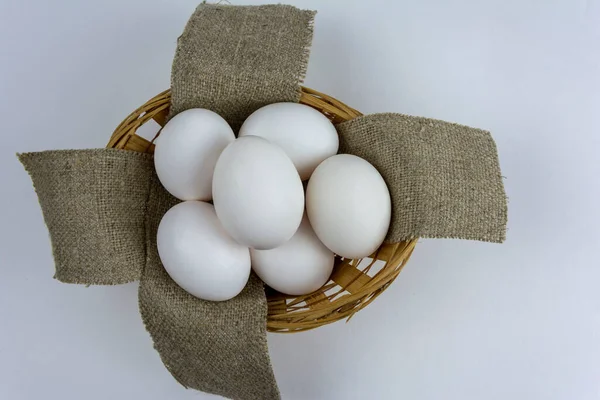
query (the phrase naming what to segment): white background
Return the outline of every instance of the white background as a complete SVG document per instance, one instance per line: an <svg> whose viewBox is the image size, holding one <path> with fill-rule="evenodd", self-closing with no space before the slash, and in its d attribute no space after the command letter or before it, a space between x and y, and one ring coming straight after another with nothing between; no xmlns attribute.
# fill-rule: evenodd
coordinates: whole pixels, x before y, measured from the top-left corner
<svg viewBox="0 0 600 400"><path fill-rule="evenodd" d="M451 240L421 240L410 262L393 286L348 324L341 322L304 334L268 336L274 368L284 399L600 399L600 186L600 1L594 0L356 1L291 1L301 7L319 10L306 84L336 97L364 112L394 111L437 118L489 129L496 139L509 200L509 237L504 245ZM29 178L14 156L16 152L50 149L103 147L117 124L132 110L169 85L170 67L177 39L198 1L154 0L52 1L0 0L0 398L5 399L206 399L213 397L180 387L162 365L137 312L137 283L114 287L82 287L53 281L53 265L47 231Z"/></svg>

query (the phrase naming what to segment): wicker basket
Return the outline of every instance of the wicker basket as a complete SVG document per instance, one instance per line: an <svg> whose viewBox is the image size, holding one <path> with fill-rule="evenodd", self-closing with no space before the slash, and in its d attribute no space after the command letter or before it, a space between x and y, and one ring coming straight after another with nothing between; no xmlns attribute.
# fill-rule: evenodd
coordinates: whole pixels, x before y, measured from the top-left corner
<svg viewBox="0 0 600 400"><path fill-rule="evenodd" d="M416 239L404 242L383 245L369 258L353 260L336 257L335 265L330 281L320 289L308 295L296 297L284 295L270 289L267 290L268 306L267 329L272 332L290 333L311 329L346 318L350 319L355 313L368 305L393 282L409 259L416 244ZM136 134L137 129L153 118L162 127L167 119L171 93L167 90L153 98L133 112L117 127L106 147L151 153L154 151L154 144ZM362 114L331 97L308 88L302 88L300 103L308 105L323 113L334 123L345 122Z"/></svg>

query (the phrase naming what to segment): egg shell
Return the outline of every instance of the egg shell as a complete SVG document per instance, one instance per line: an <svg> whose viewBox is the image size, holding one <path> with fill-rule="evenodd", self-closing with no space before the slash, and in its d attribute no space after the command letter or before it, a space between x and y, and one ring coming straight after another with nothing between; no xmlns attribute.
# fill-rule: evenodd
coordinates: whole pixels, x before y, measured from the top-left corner
<svg viewBox="0 0 600 400"><path fill-rule="evenodd" d="M237 139L224 150L219 158L215 167L213 181L213 199L216 212L226 231L242 245L262 250L270 249L280 246L292 237L300 224L304 208L304 193L302 183L292 162L281 148L258 136L246 136Z"/></svg>
<svg viewBox="0 0 600 400"><path fill-rule="evenodd" d="M168 210L161 220L157 234L157 244L159 256L166 271L179 286L192 295L205 300L220 301L231 299L241 292L248 281L251 268L249 249L233 240L222 227L211 204L197 201L186 201L178 204Z"/></svg>
<svg viewBox="0 0 600 400"><path fill-rule="evenodd" d="M307 213L311 224L318 238L333 252L345 258L357 259L369 256L381 245L388 231L391 217L391 201L389 191L381 175L368 161L354 155L340 154L329 158L319 165L312 175L307 187L306 199Z"/></svg>
<svg viewBox="0 0 600 400"><path fill-rule="evenodd" d="M311 227L307 217L305 215L298 230L290 240L279 247L269 250L259 250L251 249L251 258L252 268L265 283L279 292L297 296L311 293L327 283L331 275L334 264L334 255L318 238Z"/></svg>
<svg viewBox="0 0 600 400"><path fill-rule="evenodd" d="M236 139L232 129L224 119L217 114L209 110L196 108L184 111L174 116L163 128L160 135L157 139L154 156L155 168L159 179L163 186L174 196L182 200L199 200L208 201L212 199L212 182L214 167L220 154L227 145Z"/></svg>
<svg viewBox="0 0 600 400"><path fill-rule="evenodd" d="M282 148L291 159L297 169L302 180L308 179L316 167L324 160L338 152L339 140L337 132L333 124L323 114L309 106L296 103L273 103L258 109L245 120L239 132L239 136L254 135L263 137Z"/></svg>

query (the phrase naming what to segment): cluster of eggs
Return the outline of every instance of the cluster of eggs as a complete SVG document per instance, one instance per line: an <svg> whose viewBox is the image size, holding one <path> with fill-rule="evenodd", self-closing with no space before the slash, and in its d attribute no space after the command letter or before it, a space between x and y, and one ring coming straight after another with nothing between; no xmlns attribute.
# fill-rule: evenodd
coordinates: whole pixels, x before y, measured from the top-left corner
<svg viewBox="0 0 600 400"><path fill-rule="evenodd" d="M157 233L158 252L165 269L177 284L192 295L205 300L224 301L234 297L244 289L252 268L264 282L276 290L289 295L303 295L315 291L328 281L333 269L335 254L345 258L361 258L369 255L380 246L388 230L391 212L390 194L382 177L370 163L356 156L338 153L339 140L335 127L325 116L313 108L295 103L276 103L262 107L249 116L241 127L237 139L228 123L216 113L205 109L190 109L175 116L165 125L157 139L154 158L157 175L165 189L183 202L170 209L162 218Z"/></svg>

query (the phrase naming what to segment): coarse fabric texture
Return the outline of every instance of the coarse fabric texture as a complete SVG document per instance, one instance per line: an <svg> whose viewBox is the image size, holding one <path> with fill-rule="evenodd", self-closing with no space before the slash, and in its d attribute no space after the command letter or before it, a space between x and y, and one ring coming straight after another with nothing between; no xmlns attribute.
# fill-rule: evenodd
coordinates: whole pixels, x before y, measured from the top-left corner
<svg viewBox="0 0 600 400"><path fill-rule="evenodd" d="M235 399L279 399L279 394L269 359L266 337L267 304L262 282L253 274L244 290L233 299L223 302L212 302L200 300L184 291L169 277L160 261L156 244L156 234L159 222L166 211L179 201L165 191L155 176L152 181L147 214L147 262L141 279L139 291L139 305L143 320L165 365L176 379L184 386Z"/></svg>
<svg viewBox="0 0 600 400"><path fill-rule="evenodd" d="M172 67L171 86L172 103L170 110L170 116L191 108L204 108L214 111L227 120L236 132L246 117L259 108L268 104L279 102L297 102L300 97L300 87L306 71L313 30L314 11L302 10L286 5L239 6L200 4L192 15L179 39Z"/></svg>
<svg viewBox="0 0 600 400"><path fill-rule="evenodd" d="M49 231L55 263L55 278L62 282L92 285L110 285L126 283L139 279L146 258L144 220L149 187L149 178L155 173L151 155L112 149L89 149L48 151L19 154L18 157L30 175Z"/></svg>
<svg viewBox="0 0 600 400"><path fill-rule="evenodd" d="M183 386L236 399L280 399L270 362L266 338L267 303L262 282L253 274L241 294L226 302L204 301L188 294L171 279L160 262L156 244L156 233L161 219L168 209L179 202L164 189L157 178L150 155L129 151L108 149L49 151L20 154L19 158L32 178L51 238L56 265L56 278L67 283L110 285L129 282L140 278L139 305L143 320L166 367Z"/></svg>
<svg viewBox="0 0 600 400"><path fill-rule="evenodd" d="M502 242L505 238L507 218L507 202L499 166L496 146L489 132L457 124L431 119L392 113L383 113L363 116L337 125L340 141L340 153L350 153L364 158L376 167L388 185L392 200L392 219L386 242L396 242L416 238L455 238L497 242Z"/></svg>

